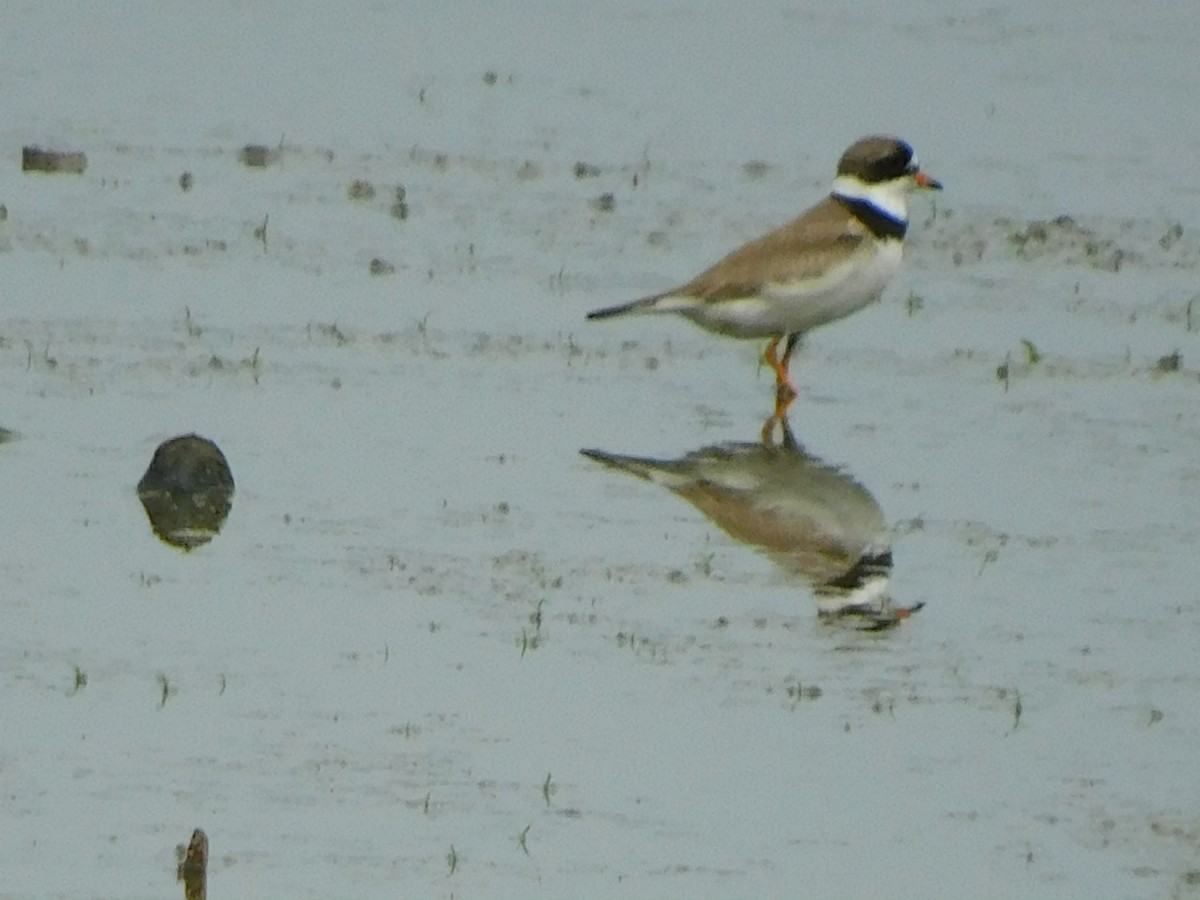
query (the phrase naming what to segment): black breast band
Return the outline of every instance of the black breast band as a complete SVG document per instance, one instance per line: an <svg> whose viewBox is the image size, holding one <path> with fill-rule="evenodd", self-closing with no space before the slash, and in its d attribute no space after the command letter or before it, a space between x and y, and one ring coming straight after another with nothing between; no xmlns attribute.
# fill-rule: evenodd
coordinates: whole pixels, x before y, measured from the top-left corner
<svg viewBox="0 0 1200 900"><path fill-rule="evenodd" d="M901 239L905 237L908 221L898 220L879 209L867 200L834 194L834 198L844 206L878 239L892 238Z"/></svg>

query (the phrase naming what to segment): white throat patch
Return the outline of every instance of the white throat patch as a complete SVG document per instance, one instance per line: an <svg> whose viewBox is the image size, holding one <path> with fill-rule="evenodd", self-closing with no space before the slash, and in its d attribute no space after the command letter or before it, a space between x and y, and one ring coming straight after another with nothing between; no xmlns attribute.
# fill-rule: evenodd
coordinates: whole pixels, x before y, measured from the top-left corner
<svg viewBox="0 0 1200 900"><path fill-rule="evenodd" d="M908 224L907 194L911 185L911 178L903 177L873 184L869 184L852 175L840 175L835 178L831 191L835 196L867 203L883 214L899 223Z"/></svg>

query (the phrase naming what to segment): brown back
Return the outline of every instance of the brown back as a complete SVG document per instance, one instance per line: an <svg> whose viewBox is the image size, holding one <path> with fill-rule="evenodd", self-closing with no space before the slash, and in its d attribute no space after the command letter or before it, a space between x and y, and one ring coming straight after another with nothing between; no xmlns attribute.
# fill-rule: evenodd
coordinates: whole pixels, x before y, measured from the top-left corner
<svg viewBox="0 0 1200 900"><path fill-rule="evenodd" d="M825 269L831 257L852 254L869 236L869 230L856 218L848 215L844 206L829 196L799 217L737 249L688 283L664 294L694 296L710 302L752 295L758 292L764 283L800 280L819 276Z"/></svg>

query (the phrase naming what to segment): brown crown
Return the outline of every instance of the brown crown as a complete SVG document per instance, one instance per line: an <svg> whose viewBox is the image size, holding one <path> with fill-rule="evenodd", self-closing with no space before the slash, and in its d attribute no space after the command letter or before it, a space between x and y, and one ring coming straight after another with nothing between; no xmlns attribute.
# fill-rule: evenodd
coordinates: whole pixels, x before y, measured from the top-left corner
<svg viewBox="0 0 1200 900"><path fill-rule="evenodd" d="M916 170L912 166L913 152L912 147L904 141L897 138L882 136L871 136L859 140L848 148L838 162L837 176L854 176L867 183L878 183L901 177Z"/></svg>

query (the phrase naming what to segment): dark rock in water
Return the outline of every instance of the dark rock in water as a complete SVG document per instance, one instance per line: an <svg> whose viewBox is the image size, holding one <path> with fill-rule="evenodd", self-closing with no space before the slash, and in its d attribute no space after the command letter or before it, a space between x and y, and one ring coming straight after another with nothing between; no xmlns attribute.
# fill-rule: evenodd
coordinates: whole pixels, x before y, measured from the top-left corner
<svg viewBox="0 0 1200 900"><path fill-rule="evenodd" d="M218 447L208 439L193 434L174 438L159 445L148 469L138 485L138 493L155 533L166 543L187 550L206 544L219 532L231 508L234 491L234 481L226 459Z"/></svg>

